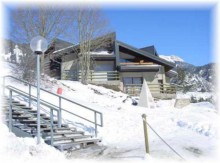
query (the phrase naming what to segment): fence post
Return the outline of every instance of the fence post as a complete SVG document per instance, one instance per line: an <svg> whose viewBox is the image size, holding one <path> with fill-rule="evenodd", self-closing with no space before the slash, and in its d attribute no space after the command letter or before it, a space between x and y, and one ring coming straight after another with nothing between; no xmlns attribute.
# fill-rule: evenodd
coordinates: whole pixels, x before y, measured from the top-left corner
<svg viewBox="0 0 220 163"><path fill-rule="evenodd" d="M29 107L31 107L31 85L29 83Z"/></svg>
<svg viewBox="0 0 220 163"><path fill-rule="evenodd" d="M10 90L9 98L10 102L9 111L9 132L13 131L12 130L12 90Z"/></svg>
<svg viewBox="0 0 220 163"><path fill-rule="evenodd" d="M58 127L61 128L62 119L62 115L60 114L62 114L61 111L62 110L61 107L61 97L59 95L59 110L58 123Z"/></svg>
<svg viewBox="0 0 220 163"><path fill-rule="evenodd" d="M95 110L94 115L95 127L95 137L97 137L97 121L96 112Z"/></svg>
<svg viewBox="0 0 220 163"><path fill-rule="evenodd" d="M50 109L50 119L51 133L51 144L53 147L53 136L54 138L53 131L53 109Z"/></svg>
<svg viewBox="0 0 220 163"><path fill-rule="evenodd" d="M93 72L92 71L90 72L91 82L93 79Z"/></svg>
<svg viewBox="0 0 220 163"><path fill-rule="evenodd" d="M3 77L3 94L1 95L5 96L5 77Z"/></svg>
<svg viewBox="0 0 220 163"><path fill-rule="evenodd" d="M144 114L142 115L143 121L144 132L145 140L145 149L147 154L149 154L149 147L148 138L147 125L147 121L146 116L147 118L146 114Z"/></svg>
<svg viewBox="0 0 220 163"><path fill-rule="evenodd" d="M102 113L98 113L100 114L101 122L101 127L105 126L103 124L103 117Z"/></svg>

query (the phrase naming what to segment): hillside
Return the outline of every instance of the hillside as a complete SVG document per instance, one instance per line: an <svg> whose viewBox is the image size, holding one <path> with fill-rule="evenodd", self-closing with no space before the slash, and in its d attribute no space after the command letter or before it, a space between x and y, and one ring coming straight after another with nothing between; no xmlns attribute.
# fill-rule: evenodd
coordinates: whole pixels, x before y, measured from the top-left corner
<svg viewBox="0 0 220 163"><path fill-rule="evenodd" d="M190 64L183 62L176 62L176 66L177 64L176 71L180 74L178 75L183 75L183 78L178 78L178 76L171 79L172 84L173 83L180 84L185 86L187 90L185 91L190 91L207 92L211 92L215 90L215 71L214 73L215 68L215 64L211 63L203 66L194 66Z"/></svg>
<svg viewBox="0 0 220 163"><path fill-rule="evenodd" d="M173 70L177 71L178 72L178 76L171 78L171 83L172 83L185 86L184 87L185 91L190 91L207 92L211 92L215 90L215 77L216 79L215 72L215 65L214 63L210 63L202 66L195 66L191 64L184 61L184 60L177 56L163 56L165 55L161 56L160 57L176 64L176 66Z"/></svg>
<svg viewBox="0 0 220 163"><path fill-rule="evenodd" d="M150 156L145 154L143 128L143 122L141 116L143 113L147 114L148 123L159 133L161 137L188 161L195 162L205 162L215 160L216 145L218 138L218 121L219 117L215 106L208 102L202 102L191 104L181 109L174 108L174 100L160 100L156 102L156 108L153 109L140 107L132 105L132 99L122 92L118 92L98 86L92 85L84 85L79 82L60 80L56 80L48 77L47 79L42 81L42 87L52 92L56 93L58 87L62 87L63 91L62 96L89 106L103 113L104 126L98 128L98 136L102 138L102 142L99 146L82 150L65 152L60 154L66 156L68 160L57 154L57 151L43 143L40 145L34 145L34 139L30 138L17 138L13 135L8 133L6 127L1 127L0 133L3 134L2 139L4 143L3 150L0 150L0 155L5 157L13 154L13 158L7 157L8 161L16 159L19 160L25 160L29 162L41 160L43 156L46 161L53 161L52 152L58 160L63 159L63 162L70 161L79 161L79 159L98 161L120 161L143 162L158 162L177 161L182 160L164 144L149 127ZM64 121L83 129L92 134L94 126L83 121L64 114ZM57 100L46 93L41 92L41 98L47 101L57 104ZM28 87L9 79L6 83L10 83L24 91L28 91ZM78 107L63 103L65 108L75 112L78 108L83 116L88 116ZM3 64L5 70L3 75L10 74L10 67L5 61ZM16 96L19 100L23 97ZM36 90L32 89L34 95ZM44 154L47 152L51 154L48 155Z"/></svg>

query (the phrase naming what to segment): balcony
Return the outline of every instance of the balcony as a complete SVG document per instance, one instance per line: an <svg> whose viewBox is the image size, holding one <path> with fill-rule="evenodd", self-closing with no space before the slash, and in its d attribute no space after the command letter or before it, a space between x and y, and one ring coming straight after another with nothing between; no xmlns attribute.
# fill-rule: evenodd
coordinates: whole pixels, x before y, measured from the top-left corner
<svg viewBox="0 0 220 163"><path fill-rule="evenodd" d="M142 60L138 61L140 62L120 62L120 63L119 67L120 71L129 71L144 70L148 70L146 71L153 70L157 70L162 66L157 64L156 64L152 62L145 62Z"/></svg>
<svg viewBox="0 0 220 163"><path fill-rule="evenodd" d="M155 98L162 99L166 99L175 98L176 94L177 88L175 85L167 84L148 84L148 86L153 97ZM143 84L128 84L124 86L124 92L132 96L139 96L141 91L142 85Z"/></svg>
<svg viewBox="0 0 220 163"><path fill-rule="evenodd" d="M88 81L93 82L115 81L119 81L119 75L118 71L90 71L88 75ZM63 78L64 80L68 80L79 81L81 80L81 72L73 71L66 70L65 72L64 70Z"/></svg>

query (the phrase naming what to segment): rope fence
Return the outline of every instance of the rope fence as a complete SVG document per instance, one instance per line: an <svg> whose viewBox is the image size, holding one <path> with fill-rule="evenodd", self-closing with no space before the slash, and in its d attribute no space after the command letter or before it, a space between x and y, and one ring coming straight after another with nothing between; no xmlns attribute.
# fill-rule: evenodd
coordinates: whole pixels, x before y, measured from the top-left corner
<svg viewBox="0 0 220 163"><path fill-rule="evenodd" d="M146 115L144 113L142 116L143 122L147 124L147 127L148 125L150 129L160 138L162 142L168 146L171 150L183 160L186 161L186 159L185 159L173 148L159 135L147 121L146 119ZM145 137L147 137L149 136L145 135ZM145 143L149 143L147 142L145 141ZM146 131L146 129L143 130ZM145 145L148 146L148 144ZM144 133L146 134L148 133ZM149 154L149 151L148 152Z"/></svg>

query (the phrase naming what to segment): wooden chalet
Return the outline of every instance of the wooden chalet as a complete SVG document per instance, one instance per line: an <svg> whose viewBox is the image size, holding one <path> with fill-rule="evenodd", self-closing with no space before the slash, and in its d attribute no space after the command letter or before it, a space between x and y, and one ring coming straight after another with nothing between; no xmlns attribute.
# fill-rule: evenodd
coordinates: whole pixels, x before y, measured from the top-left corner
<svg viewBox="0 0 220 163"><path fill-rule="evenodd" d="M175 64L161 58L159 56L154 46L150 46L139 49L133 46L117 40L115 33L112 33L97 39L101 39L102 45L96 40L93 45L93 49L90 54L94 62L89 77L89 83L98 85L102 85L113 89L120 90L124 92L134 96L139 95L144 78L148 84L153 96L156 98L171 98L175 97L175 93L176 91L175 87L169 84L170 78L177 74L172 70L175 66ZM56 76L61 79L80 81L80 71L78 59L79 49L79 45L70 45L52 51L50 51L50 56L53 56L53 61L58 59L59 63L57 70L60 72L56 72Z"/></svg>

